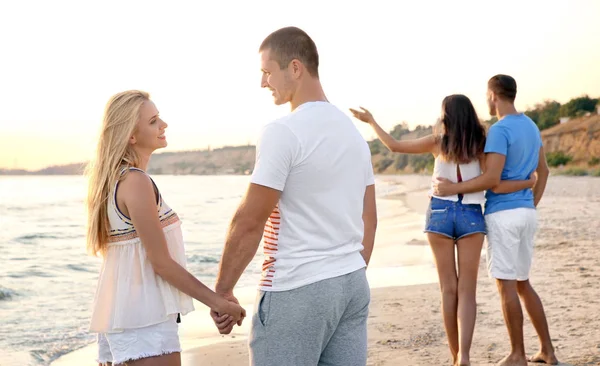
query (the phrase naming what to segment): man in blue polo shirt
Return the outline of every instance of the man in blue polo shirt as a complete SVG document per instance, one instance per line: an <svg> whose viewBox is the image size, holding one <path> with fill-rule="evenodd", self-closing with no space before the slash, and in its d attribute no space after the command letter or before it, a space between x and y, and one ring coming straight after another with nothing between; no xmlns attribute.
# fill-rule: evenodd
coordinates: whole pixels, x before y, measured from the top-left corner
<svg viewBox="0 0 600 366"><path fill-rule="evenodd" d="M523 314L519 297L523 301L540 340L541 348L537 354L529 359L530 362L542 362L550 364L558 364L550 336L547 322L541 300L529 282L529 278L537 221L536 207L543 195L549 173L539 129L531 119L522 113L518 113L514 105L517 89L516 81L508 75L497 75L488 80L487 100L491 115L497 116L498 120L489 130L485 147L486 159L485 172L477 178L455 184L442 179L436 184L435 194L450 195L487 190L486 195L485 215L487 230L487 261L489 275L496 280L501 298L503 312L511 343L511 353L502 360L498 365L509 366L527 366L523 337ZM533 188L506 194L496 194L490 190L502 180L526 180L535 172L538 180Z"/></svg>

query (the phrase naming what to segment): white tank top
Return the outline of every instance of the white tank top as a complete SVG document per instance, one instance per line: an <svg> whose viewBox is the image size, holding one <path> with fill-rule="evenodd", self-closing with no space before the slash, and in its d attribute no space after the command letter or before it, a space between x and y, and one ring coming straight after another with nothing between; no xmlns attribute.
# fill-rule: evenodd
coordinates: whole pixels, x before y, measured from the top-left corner
<svg viewBox="0 0 600 366"><path fill-rule="evenodd" d="M148 258L144 247L130 219L121 212L116 203L116 193L119 182L117 180L108 200L108 217L110 225L110 232L108 248L103 260L94 301L90 331L100 333L120 332L126 329L145 327L167 321L170 315L180 314L184 315L194 310L192 298L171 285L155 273ZM170 255L182 267L186 268L186 260L180 220L177 215L164 201L153 181L158 197L157 210ZM126 168L121 171L121 176L128 170ZM134 170L143 171L136 168L128 168Z"/></svg>
<svg viewBox="0 0 600 366"><path fill-rule="evenodd" d="M459 199L458 195L447 196L445 197L437 196L433 194L433 182L435 182L437 177L445 178L455 183L458 183L457 164L461 175L462 181L465 181L473 179L481 175L481 168L478 160L474 160L466 164L459 164L452 162L448 162L438 155L435 160L432 178L432 186L429 192L430 197L457 202ZM485 193L481 191L472 193L464 194L462 202L465 204L485 204Z"/></svg>

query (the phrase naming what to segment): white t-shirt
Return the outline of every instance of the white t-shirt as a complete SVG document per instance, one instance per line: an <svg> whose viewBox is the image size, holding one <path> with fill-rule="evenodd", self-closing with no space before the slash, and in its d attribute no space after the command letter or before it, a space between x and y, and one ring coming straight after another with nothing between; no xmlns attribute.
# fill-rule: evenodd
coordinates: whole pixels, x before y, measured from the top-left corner
<svg viewBox="0 0 600 366"><path fill-rule="evenodd" d="M260 289L267 291L285 291L330 278L350 273L366 266L365 262L361 255L364 226L362 218L364 195L367 186L374 184L374 179L370 151L366 142L348 116L328 102L308 102L296 108L291 114L268 124L263 128L257 145L255 166L251 182L260 185L282 191L279 202L266 224L263 238L264 260Z"/></svg>

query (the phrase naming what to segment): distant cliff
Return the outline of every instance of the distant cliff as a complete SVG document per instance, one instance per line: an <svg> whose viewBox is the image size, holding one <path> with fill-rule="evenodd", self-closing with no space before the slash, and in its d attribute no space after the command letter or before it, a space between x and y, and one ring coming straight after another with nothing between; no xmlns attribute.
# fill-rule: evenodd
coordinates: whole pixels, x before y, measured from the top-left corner
<svg viewBox="0 0 600 366"><path fill-rule="evenodd" d="M546 153L563 152L572 158L572 163L579 165L586 164L596 158L600 158L600 115L596 114L578 118L576 118L542 131L542 137L544 145Z"/></svg>

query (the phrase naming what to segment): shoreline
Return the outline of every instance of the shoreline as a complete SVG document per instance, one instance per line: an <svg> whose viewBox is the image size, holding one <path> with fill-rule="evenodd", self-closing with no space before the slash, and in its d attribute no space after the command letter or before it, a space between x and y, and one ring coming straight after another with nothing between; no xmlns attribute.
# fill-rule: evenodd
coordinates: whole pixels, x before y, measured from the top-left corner
<svg viewBox="0 0 600 366"><path fill-rule="evenodd" d="M437 275L430 250L422 230L424 210L420 204L421 200L427 207L426 190L422 189L425 181L427 189L431 176L417 175L383 175L377 177L383 183L377 198L377 206L385 206L382 211L389 212L386 216L380 216L374 251L367 271L367 275L372 292L390 289L432 284L437 283ZM217 334L206 306L194 300L195 311L183 317L179 330L182 352L182 365L196 365L201 357L203 365L247 365L247 353L245 349L251 321L250 314L241 327L235 327L230 335L222 336ZM78 366L95 365L96 345L93 343L68 353L53 361L50 366ZM236 289L236 295L248 313L253 313L256 286ZM223 363L224 357L232 363ZM405 245L398 245L401 241Z"/></svg>
<svg viewBox="0 0 600 366"><path fill-rule="evenodd" d="M544 196L538 208L539 225L530 280L542 300L557 356L563 366L576 365L600 365L600 292L597 285L600 278L600 260L595 239L600 233L600 228L591 224L590 219L600 217L600 192L597 188L597 180L592 178L551 176ZM428 284L371 288L372 299L368 325L368 366L427 365L452 365L442 322L439 288L436 281ZM484 253L480 259L477 295L477 318L471 352L472 365L493 366L509 352L509 341L495 284L487 275ZM242 366L248 364L247 339L240 335L219 338L219 343L204 345L197 343L182 353L182 365ZM418 240L413 242L410 235L402 236L408 240L408 245L398 245L400 256L389 258L394 252L390 250L400 230L416 230L420 223L401 222L392 214L379 219L386 224L380 226L388 235L378 234L372 259L387 263L411 262L404 250L417 248L429 250L428 246ZM411 184L422 187L425 178L417 176L408 183L405 176L397 176L394 180L402 180L404 191L391 189L393 199L404 201L407 207L398 207L398 211L409 217L419 217L416 210L425 206L427 202L418 190L408 193ZM538 340L529 318L524 309L524 337L527 356L538 351ZM72 357L70 362L52 364L59 366L72 365L85 366L94 362L83 354L78 359L76 351L63 358ZM392 199L382 199L382 205L393 205ZM368 274L378 267L369 267ZM209 321L208 315L199 314Z"/></svg>

